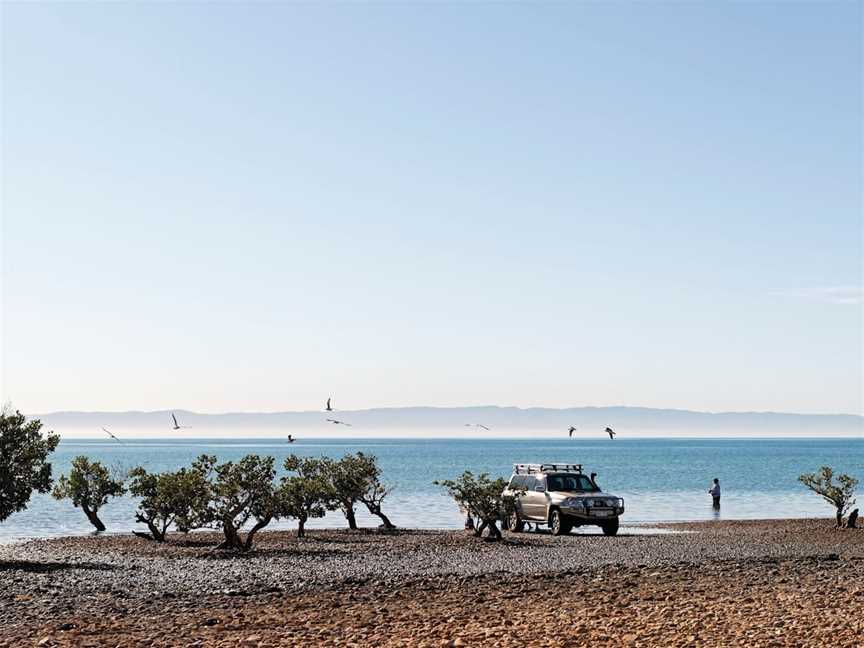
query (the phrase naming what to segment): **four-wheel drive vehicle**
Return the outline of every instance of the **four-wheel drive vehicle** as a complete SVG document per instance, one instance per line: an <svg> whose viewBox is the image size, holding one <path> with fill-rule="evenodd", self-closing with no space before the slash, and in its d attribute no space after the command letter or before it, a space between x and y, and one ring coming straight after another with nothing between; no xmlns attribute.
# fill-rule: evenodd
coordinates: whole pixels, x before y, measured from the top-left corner
<svg viewBox="0 0 864 648"><path fill-rule="evenodd" d="M509 483L503 492L503 498L512 500L511 512L505 516L503 527L513 532L522 532L525 523L547 524L553 535L568 534L573 527L588 525L600 526L606 536L616 536L619 526L619 518L624 512L624 499L601 491L593 478L583 474L581 464L546 463L541 464L514 464L514 471Z"/></svg>

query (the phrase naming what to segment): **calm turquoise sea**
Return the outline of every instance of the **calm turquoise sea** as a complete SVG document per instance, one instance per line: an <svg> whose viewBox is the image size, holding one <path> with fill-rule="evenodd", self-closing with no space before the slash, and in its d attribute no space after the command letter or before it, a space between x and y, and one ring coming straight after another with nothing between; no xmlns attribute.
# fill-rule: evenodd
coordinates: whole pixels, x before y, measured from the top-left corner
<svg viewBox="0 0 864 648"><path fill-rule="evenodd" d="M613 441L556 439L519 440L385 439L322 439L298 441L290 445L280 440L159 440L115 442L64 440L52 457L55 477L66 472L72 458L83 453L108 465L130 468L141 464L153 472L184 466L201 453L214 454L221 460L235 459L250 453L276 456L278 465L287 454L340 456L349 452L361 451L378 456L386 482L396 487L385 509L397 525L422 528L457 528L463 523L455 505L432 481L459 476L465 469L497 476L509 476L513 462L564 461L583 464L587 471L597 472L601 487L626 499L625 522L638 522L710 519L716 517L706 492L712 478L719 477L723 491L721 518L735 519L831 516L831 507L797 483L797 476L826 464L864 480L864 439L617 439ZM58 502L45 495L35 495L29 508L0 523L0 541L88 533L92 531L83 514L67 501ZM134 527L134 500L127 498L112 501L100 513L110 532L127 532ZM333 514L311 526L341 526L344 522L340 515ZM358 518L369 525L378 523L363 513ZM275 526L294 527L290 521Z"/></svg>

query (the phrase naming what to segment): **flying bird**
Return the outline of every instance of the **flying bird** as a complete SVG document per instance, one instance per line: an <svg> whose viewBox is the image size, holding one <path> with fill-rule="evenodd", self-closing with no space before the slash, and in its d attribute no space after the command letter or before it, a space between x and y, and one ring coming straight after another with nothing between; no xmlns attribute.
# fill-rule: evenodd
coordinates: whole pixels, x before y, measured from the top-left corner
<svg viewBox="0 0 864 648"><path fill-rule="evenodd" d="M331 406L331 398L328 398L327 401L325 410L329 412L329 411L333 411L333 409Z"/></svg>
<svg viewBox="0 0 864 648"><path fill-rule="evenodd" d="M108 434L112 439L121 443L123 442L108 430L102 426L102 430Z"/></svg>
<svg viewBox="0 0 864 648"><path fill-rule="evenodd" d="M179 424L176 417L172 411L171 417L172 415L173 423L174 423L173 428L175 430L184 429L189 427L191 426L183 426L179 425Z"/></svg>
<svg viewBox="0 0 864 648"><path fill-rule="evenodd" d="M287 438L287 442L289 443L293 443L295 440L292 435L289 434Z"/></svg>
<svg viewBox="0 0 864 648"><path fill-rule="evenodd" d="M615 434L616 434L610 427L606 427L605 430L605 432L609 434L610 439L614 439Z"/></svg>
<svg viewBox="0 0 864 648"><path fill-rule="evenodd" d="M572 426L569 429L569 437L571 437L572 439L573 434L577 429L576 427Z"/></svg>
<svg viewBox="0 0 864 648"><path fill-rule="evenodd" d="M337 420L333 419L326 419L327 421L332 423L335 424L339 424L351 427L353 425L352 424Z"/></svg>
<svg viewBox="0 0 864 648"><path fill-rule="evenodd" d="M470 427L474 426L475 427L479 427L484 429L485 430L489 431L491 429L490 428L484 425L476 423L472 424L468 423L469 424L465 424L465 426Z"/></svg>

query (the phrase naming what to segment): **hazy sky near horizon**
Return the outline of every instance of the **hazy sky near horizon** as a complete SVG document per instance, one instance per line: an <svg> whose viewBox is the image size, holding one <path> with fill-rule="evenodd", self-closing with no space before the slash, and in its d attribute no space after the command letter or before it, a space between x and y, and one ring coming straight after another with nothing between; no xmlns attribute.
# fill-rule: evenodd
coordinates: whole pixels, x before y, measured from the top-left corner
<svg viewBox="0 0 864 648"><path fill-rule="evenodd" d="M712 410L864 413L862 278L862 4L826 3L291 5L287 4L2 4L2 232L2 397L26 412L183 408L205 412L314 409L329 395L343 408L413 405L569 406L620 404Z"/></svg>

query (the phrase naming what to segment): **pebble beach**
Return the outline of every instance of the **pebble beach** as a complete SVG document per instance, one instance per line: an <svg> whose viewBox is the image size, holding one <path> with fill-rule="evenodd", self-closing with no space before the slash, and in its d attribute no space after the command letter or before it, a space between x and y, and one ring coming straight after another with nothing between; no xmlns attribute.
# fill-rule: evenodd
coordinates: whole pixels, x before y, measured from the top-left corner
<svg viewBox="0 0 864 648"><path fill-rule="evenodd" d="M588 532L558 538L540 533L506 534L503 543L491 543L455 531L314 531L304 540L287 531L262 532L256 550L245 556L216 551L219 535L212 533L178 534L162 545L131 536L111 535L37 540L0 547L0 646L458 646L700 646L860 646L864 635L864 530L833 530L830 520L676 523L609 538Z"/></svg>

